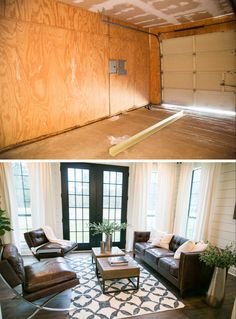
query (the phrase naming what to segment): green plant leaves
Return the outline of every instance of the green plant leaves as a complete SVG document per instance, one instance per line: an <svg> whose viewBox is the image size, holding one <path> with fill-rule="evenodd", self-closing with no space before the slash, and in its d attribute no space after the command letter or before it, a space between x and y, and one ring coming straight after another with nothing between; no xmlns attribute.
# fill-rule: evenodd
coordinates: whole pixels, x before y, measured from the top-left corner
<svg viewBox="0 0 236 319"><path fill-rule="evenodd" d="M93 232L94 235L103 233L107 234L111 234L115 232L115 231L119 231L126 228L126 223L121 223L113 222L109 223L108 221L105 221L101 223L90 223L89 226Z"/></svg>
<svg viewBox="0 0 236 319"><path fill-rule="evenodd" d="M13 229L10 226L10 219L8 217L4 216L6 213L6 211L1 208L0 209L0 236L3 236L4 235L6 231L10 231Z"/></svg>
<svg viewBox="0 0 236 319"><path fill-rule="evenodd" d="M200 255L200 260L204 262L207 266L211 267L228 268L231 266L236 266L236 249L232 247L234 246L232 244L231 245L227 245L224 249L219 248L215 246L211 245Z"/></svg>

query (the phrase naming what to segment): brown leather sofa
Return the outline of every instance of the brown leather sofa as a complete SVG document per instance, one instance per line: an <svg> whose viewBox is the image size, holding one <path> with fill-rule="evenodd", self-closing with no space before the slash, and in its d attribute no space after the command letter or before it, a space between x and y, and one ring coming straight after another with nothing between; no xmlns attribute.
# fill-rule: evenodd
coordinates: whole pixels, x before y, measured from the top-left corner
<svg viewBox="0 0 236 319"><path fill-rule="evenodd" d="M40 262L36 262L30 265L24 266L23 260L16 247L12 244L8 244L0 247L0 273L9 285L13 288L19 285L22 285L22 292L23 298L29 301L33 301L65 290L73 287L79 284L79 279L76 274L67 263L65 259L60 257Z"/></svg>
<svg viewBox="0 0 236 319"><path fill-rule="evenodd" d="M24 236L27 244L31 250L34 256L39 260L42 258L60 257L64 257L65 254L78 248L78 244L74 242L70 242L67 246L56 243L53 243L49 242L42 228L39 229L24 233Z"/></svg>
<svg viewBox="0 0 236 319"><path fill-rule="evenodd" d="M154 246L150 243L148 241L150 237L150 232L134 232L134 247L133 251L134 259L136 255L179 289L181 296L191 292L197 293L206 291L209 285L211 278L213 269L208 267L199 259L200 253L196 252L181 253L180 259L175 259L174 256L175 251L185 242L189 240L180 236L173 235L169 245L169 249L160 248Z"/></svg>

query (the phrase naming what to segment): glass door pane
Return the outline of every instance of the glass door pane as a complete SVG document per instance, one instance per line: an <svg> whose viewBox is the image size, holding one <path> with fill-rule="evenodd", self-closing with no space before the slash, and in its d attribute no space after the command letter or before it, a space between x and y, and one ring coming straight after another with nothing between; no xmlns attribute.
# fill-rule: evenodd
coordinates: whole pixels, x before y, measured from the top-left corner
<svg viewBox="0 0 236 319"><path fill-rule="evenodd" d="M103 217L103 221L114 222L121 223L122 203L122 199L123 177L123 172L109 171L104 170L103 173L103 213L102 211ZM121 232L119 231L114 233L112 238L113 242L120 242L121 236ZM105 239L105 237L102 238Z"/></svg>
<svg viewBox="0 0 236 319"><path fill-rule="evenodd" d="M90 239L89 228L89 223L90 215L89 210L90 206L89 204L90 200L89 188L90 178L89 169L72 168L68 168L68 186L69 208L69 239L78 243L89 243Z"/></svg>

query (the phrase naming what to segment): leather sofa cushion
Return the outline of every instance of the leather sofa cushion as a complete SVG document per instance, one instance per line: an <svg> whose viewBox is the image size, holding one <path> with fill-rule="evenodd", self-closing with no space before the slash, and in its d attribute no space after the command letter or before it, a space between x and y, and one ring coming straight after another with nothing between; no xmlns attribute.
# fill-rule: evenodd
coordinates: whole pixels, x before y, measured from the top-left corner
<svg viewBox="0 0 236 319"><path fill-rule="evenodd" d="M180 260L176 259L173 258L175 257L164 257L160 259L158 264L158 268L161 268L168 272L173 276L178 279L179 265Z"/></svg>
<svg viewBox="0 0 236 319"><path fill-rule="evenodd" d="M169 257L174 256L174 253L172 251L162 248L150 248L152 249L147 249L144 254L145 254L145 258L146 260L150 260L155 263L158 263L159 259L163 257Z"/></svg>
<svg viewBox="0 0 236 319"><path fill-rule="evenodd" d="M139 253L143 254L145 250L150 248L154 247L151 243L143 242L138 242L140 243L136 243L135 246L135 251L137 251Z"/></svg>
<svg viewBox="0 0 236 319"><path fill-rule="evenodd" d="M76 278L76 274L70 267L62 257L57 257L59 258L54 258L46 261L38 262L32 264L25 267L25 282L24 287L25 291L29 293L31 292L38 291L41 289L47 288L66 281Z"/></svg>
<svg viewBox="0 0 236 319"><path fill-rule="evenodd" d="M184 243L189 240L185 238L180 236L174 235L171 240L169 246L169 250L170 250L174 252Z"/></svg>
<svg viewBox="0 0 236 319"><path fill-rule="evenodd" d="M18 251L17 247L15 245L11 244L6 244L4 247L2 255L2 260L7 260L15 272L16 274L22 282L25 280L25 273L23 260L21 256Z"/></svg>

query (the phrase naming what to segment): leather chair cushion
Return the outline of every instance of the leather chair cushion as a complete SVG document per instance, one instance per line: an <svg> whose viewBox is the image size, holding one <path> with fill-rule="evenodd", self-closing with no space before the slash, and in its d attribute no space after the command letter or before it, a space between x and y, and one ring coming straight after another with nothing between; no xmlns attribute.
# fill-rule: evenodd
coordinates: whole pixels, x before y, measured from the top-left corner
<svg viewBox="0 0 236 319"><path fill-rule="evenodd" d="M43 244L48 242L48 241L43 230L43 229L40 228L40 229L35 230L28 233L26 233L30 236L31 244L34 246L32 247L36 247Z"/></svg>
<svg viewBox="0 0 236 319"><path fill-rule="evenodd" d="M4 246L4 247L2 255L2 260L7 260L15 272L16 274L22 282L25 280L25 273L23 260L21 256L18 251L17 247L15 245L11 244L8 244Z"/></svg>
<svg viewBox="0 0 236 319"><path fill-rule="evenodd" d="M151 243L143 242L138 242L140 243L136 243L135 246L135 251L139 253L143 254L145 250L150 248L154 247Z"/></svg>
<svg viewBox="0 0 236 319"><path fill-rule="evenodd" d="M62 257L58 257L40 262L37 262L27 266L25 266L25 277L24 290L29 293L50 287L72 279L76 279L76 274L70 267Z"/></svg>
<svg viewBox="0 0 236 319"><path fill-rule="evenodd" d="M173 276L176 278L178 278L179 268L179 264L180 260L174 259L174 257L164 257L160 259L158 264L158 268L161 268L168 272Z"/></svg>
<svg viewBox="0 0 236 319"><path fill-rule="evenodd" d="M180 236L174 235L171 240L169 246L169 250L170 250L174 252L184 243L189 240Z"/></svg>
<svg viewBox="0 0 236 319"><path fill-rule="evenodd" d="M145 252L145 259L151 260L153 262L158 263L159 259L163 257L169 257L174 256L174 253L172 251L162 248L153 248L151 249L147 249Z"/></svg>
<svg viewBox="0 0 236 319"><path fill-rule="evenodd" d="M77 243L73 242L69 242L71 243L67 245L63 245L56 243L49 242L41 246L37 249L36 250L37 253L44 253L44 250L53 249L58 249L58 251L63 251L61 252L66 253L68 252L72 249L77 247Z"/></svg>

